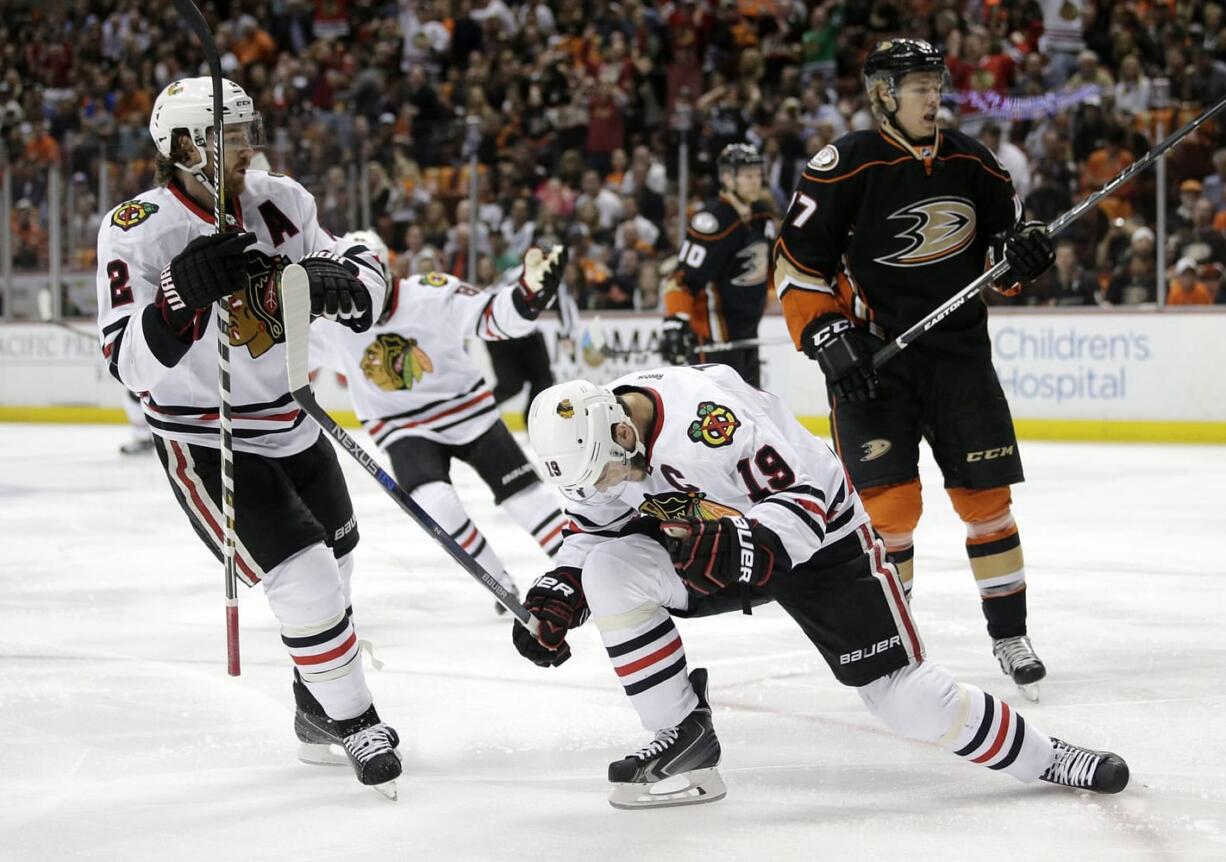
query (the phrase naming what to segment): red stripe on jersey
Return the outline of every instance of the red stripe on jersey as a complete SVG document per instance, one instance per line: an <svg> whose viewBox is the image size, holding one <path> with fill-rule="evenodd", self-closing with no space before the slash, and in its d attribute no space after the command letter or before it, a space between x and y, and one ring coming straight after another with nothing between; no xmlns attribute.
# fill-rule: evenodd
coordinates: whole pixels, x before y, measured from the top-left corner
<svg viewBox="0 0 1226 862"><path fill-rule="evenodd" d="M860 529L863 541L871 548L870 555L873 567L888 586L891 599L898 616L902 619L906 633L912 645L911 653L919 661L924 657L922 647L909 611L909 605L901 594L897 579L884 564L882 545L874 540L867 525L862 525Z"/></svg>
<svg viewBox="0 0 1226 862"><path fill-rule="evenodd" d="M970 761L979 764L985 763L993 759L1000 751L1007 736L1011 717L1011 712L1007 703L1000 699L1001 713L1000 726L997 735L990 748L981 756L974 758Z"/></svg>
<svg viewBox="0 0 1226 862"><path fill-rule="evenodd" d="M493 397L493 392L488 390L471 399L428 418L414 421L401 426L400 427L405 429L414 427L439 420L476 404L482 401Z"/></svg>
<svg viewBox="0 0 1226 862"><path fill-rule="evenodd" d="M826 519L826 513L820 506L813 502L808 500L796 498L792 498L792 502L794 502L803 508L818 515L825 521Z"/></svg>
<svg viewBox="0 0 1226 862"><path fill-rule="evenodd" d="M225 545L222 530L201 498L196 484L187 473L187 461L182 449L181 444L175 441L169 441L178 463L176 474L182 486L186 488L190 495L194 509L210 529L220 546ZM260 579L235 549L235 563L248 577L252 584L260 582Z"/></svg>
<svg viewBox="0 0 1226 862"><path fill-rule="evenodd" d="M549 542L562 531L564 525L560 524L544 536L538 539L538 543L543 546Z"/></svg>
<svg viewBox="0 0 1226 862"><path fill-rule="evenodd" d="M356 642L356 633L351 631L349 637L339 646L324 653L308 656L290 655L296 664L310 666L325 663L344 655Z"/></svg>
<svg viewBox="0 0 1226 862"><path fill-rule="evenodd" d="M616 674L622 678L645 668L678 651L682 645L680 637L675 635L673 641L656 651L626 665L615 668Z"/></svg>

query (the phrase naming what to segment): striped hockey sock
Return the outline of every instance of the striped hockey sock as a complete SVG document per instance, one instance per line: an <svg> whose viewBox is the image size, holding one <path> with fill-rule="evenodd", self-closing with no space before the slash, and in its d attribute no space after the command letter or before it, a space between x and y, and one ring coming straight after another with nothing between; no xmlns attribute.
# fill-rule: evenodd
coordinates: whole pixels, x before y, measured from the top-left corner
<svg viewBox="0 0 1226 862"><path fill-rule="evenodd" d="M411 493L412 498L422 506L452 538L488 572L498 578L504 587L514 590L514 583L505 570L502 562L475 524L469 517L452 485L445 482L431 482L415 488Z"/></svg>
<svg viewBox="0 0 1226 862"><path fill-rule="evenodd" d="M557 498L543 483L537 483L505 499L500 505L504 512L522 528L527 531L549 556L554 556L560 548L563 540L562 531L566 520L559 508Z"/></svg>
<svg viewBox="0 0 1226 862"><path fill-rule="evenodd" d="M1026 782L1037 780L1052 760L1052 744L1048 737L1026 723L1022 715L1006 702L969 685L959 685L960 716L954 726L938 744L970 762L1004 772Z"/></svg>
<svg viewBox="0 0 1226 862"><path fill-rule="evenodd" d="M634 627L601 632L605 646L619 680L646 729L656 731L676 726L698 705L698 699L686 672L686 658L680 635L668 613L662 609Z"/></svg>

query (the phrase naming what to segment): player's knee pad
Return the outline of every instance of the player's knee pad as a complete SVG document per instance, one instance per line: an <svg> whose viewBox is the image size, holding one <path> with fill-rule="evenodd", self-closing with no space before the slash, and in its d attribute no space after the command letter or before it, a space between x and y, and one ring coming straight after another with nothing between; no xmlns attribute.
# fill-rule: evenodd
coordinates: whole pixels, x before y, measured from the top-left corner
<svg viewBox="0 0 1226 862"><path fill-rule="evenodd" d="M969 536L973 538L1008 533L1016 528L1011 511L1011 489L1007 486L997 488L981 489L952 488L946 490L956 512L962 521L966 524Z"/></svg>
<svg viewBox="0 0 1226 862"><path fill-rule="evenodd" d="M917 478L903 483L866 489L860 492L861 499L874 527L882 536L890 550L894 550L898 545L910 545L910 537L919 522L922 512L921 481Z"/></svg>
<svg viewBox="0 0 1226 862"><path fill-rule="evenodd" d="M349 615L337 563L330 550L321 543L309 547L290 557L269 572L264 580L265 593L270 606L280 625L283 641L303 679L308 682L339 678L359 667L357 639Z"/></svg>
<svg viewBox="0 0 1226 862"><path fill-rule="evenodd" d="M957 682L947 670L931 662L926 661L901 668L857 689L868 709L894 732L902 736L928 742L935 742L943 738L958 721L961 707L961 696Z"/></svg>
<svg viewBox="0 0 1226 862"><path fill-rule="evenodd" d="M584 562L582 580L585 595L594 620L603 631L608 625L618 629L629 619L620 619L626 615L653 614L662 606L684 607L689 598L684 595L684 586L673 570L666 551L652 540L642 536L629 536L603 543L591 552Z"/></svg>

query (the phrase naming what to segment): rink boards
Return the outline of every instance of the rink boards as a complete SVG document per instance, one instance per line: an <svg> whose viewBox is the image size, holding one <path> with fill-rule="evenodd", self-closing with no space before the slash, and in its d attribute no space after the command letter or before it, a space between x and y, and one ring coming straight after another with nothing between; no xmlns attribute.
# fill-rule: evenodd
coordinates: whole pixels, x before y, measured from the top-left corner
<svg viewBox="0 0 1226 862"><path fill-rule="evenodd" d="M990 320L994 359L1021 438L1226 443L1226 338L1222 336L1226 309L993 310ZM38 323L0 323L0 421L123 422L118 386L105 370L96 341L60 327ZM616 312L586 316L572 339L563 338L553 314L541 323L558 379L581 376L602 383L631 371L657 365L658 314ZM765 387L784 396L797 416L819 434L828 430L824 389L818 367L790 346L782 317L768 316L761 327ZM321 402L345 421L353 418L343 387L327 373L316 382ZM522 398L506 405L509 424L519 426ZM478 346L473 352L479 363L488 368L485 352Z"/></svg>

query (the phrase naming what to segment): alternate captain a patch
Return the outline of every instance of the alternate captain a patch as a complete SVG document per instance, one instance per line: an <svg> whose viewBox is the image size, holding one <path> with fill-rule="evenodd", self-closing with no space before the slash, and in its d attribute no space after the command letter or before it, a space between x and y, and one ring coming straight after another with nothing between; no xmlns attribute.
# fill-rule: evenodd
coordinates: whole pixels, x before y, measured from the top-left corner
<svg viewBox="0 0 1226 862"><path fill-rule="evenodd" d="M732 411L724 406L709 401L698 404L696 420L690 423L687 434L692 441L701 443L712 448L722 447L731 443L736 430L741 425Z"/></svg>
<svg viewBox="0 0 1226 862"><path fill-rule="evenodd" d="M116 208L111 217L111 224L125 232L145 221L160 209L158 205L137 200L132 200L123 203Z"/></svg>

